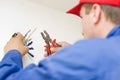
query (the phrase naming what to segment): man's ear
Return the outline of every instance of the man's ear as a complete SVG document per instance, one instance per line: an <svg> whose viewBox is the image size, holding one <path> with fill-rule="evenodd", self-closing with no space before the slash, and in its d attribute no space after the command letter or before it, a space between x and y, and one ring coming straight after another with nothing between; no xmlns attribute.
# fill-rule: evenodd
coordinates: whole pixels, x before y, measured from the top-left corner
<svg viewBox="0 0 120 80"><path fill-rule="evenodd" d="M101 8L99 4L93 4L92 8L90 12L90 16L92 21L93 21L94 24L97 24L100 20L101 12Z"/></svg>

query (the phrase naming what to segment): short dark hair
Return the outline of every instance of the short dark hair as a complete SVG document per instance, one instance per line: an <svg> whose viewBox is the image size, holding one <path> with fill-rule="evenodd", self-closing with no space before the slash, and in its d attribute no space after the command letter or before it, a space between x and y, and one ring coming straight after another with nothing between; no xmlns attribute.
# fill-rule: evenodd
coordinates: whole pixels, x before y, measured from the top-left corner
<svg viewBox="0 0 120 80"><path fill-rule="evenodd" d="M120 7L119 7L108 5L101 4L101 6L100 4L101 8L105 14L106 19L107 19L114 23L115 24L120 24ZM89 14L90 10L92 9L93 3L84 3L82 6L86 8L86 12L84 13Z"/></svg>

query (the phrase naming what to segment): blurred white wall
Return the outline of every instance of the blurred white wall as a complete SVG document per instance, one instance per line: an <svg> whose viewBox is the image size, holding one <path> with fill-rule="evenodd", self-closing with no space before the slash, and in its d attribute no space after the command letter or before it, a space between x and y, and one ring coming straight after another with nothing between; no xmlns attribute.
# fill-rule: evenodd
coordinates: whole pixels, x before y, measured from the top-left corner
<svg viewBox="0 0 120 80"><path fill-rule="evenodd" d="M40 34L41 31L46 30L50 33L51 37L57 39L57 42L62 41L66 41L72 44L73 43L79 39L82 39L81 32L81 22L80 18L74 15L68 14L65 13L58 10L53 9L39 4L33 1L25 0L0 0L0 38L0 59L2 59L4 52L3 54L3 49L8 40L10 39L12 34L15 32L20 32L24 35L29 29L35 29L33 28L37 27L37 29L33 35L32 34L32 38L33 42L34 42L32 46L33 46L35 50L34 51L30 51L36 56L34 58L30 58L29 55L27 55L23 58L24 66L25 66L32 62L37 63L39 63L37 62L45 57L43 57L44 51L44 46L45 44Z"/></svg>

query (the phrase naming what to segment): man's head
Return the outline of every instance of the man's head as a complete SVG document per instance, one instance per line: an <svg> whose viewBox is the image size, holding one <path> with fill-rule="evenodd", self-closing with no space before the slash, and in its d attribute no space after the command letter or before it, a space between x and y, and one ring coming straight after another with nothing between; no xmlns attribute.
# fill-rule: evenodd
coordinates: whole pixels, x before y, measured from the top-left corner
<svg viewBox="0 0 120 80"><path fill-rule="evenodd" d="M83 30L83 34L85 38L100 37L106 37L106 36L113 27L114 26L118 24L120 24L120 14L119 16L120 10L120 0L113 0L115 1L111 0L80 0L79 4L78 4L73 8L68 11L67 12L67 13L71 13L81 17L82 19Z"/></svg>

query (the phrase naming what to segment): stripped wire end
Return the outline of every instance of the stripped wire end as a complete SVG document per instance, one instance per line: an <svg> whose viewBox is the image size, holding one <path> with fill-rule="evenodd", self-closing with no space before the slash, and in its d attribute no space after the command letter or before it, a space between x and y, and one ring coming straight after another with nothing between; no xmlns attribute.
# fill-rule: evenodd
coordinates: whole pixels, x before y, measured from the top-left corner
<svg viewBox="0 0 120 80"><path fill-rule="evenodd" d="M24 35L24 44L29 47L30 45L32 45L33 41L31 41L32 39L31 36L32 36L32 34L36 31L37 28L36 28L31 32L31 29L27 31L27 33ZM34 55L32 53L29 52L28 53L31 57L34 57ZM29 50L34 50L34 48L32 47L29 48ZM31 32L31 33L30 32Z"/></svg>

